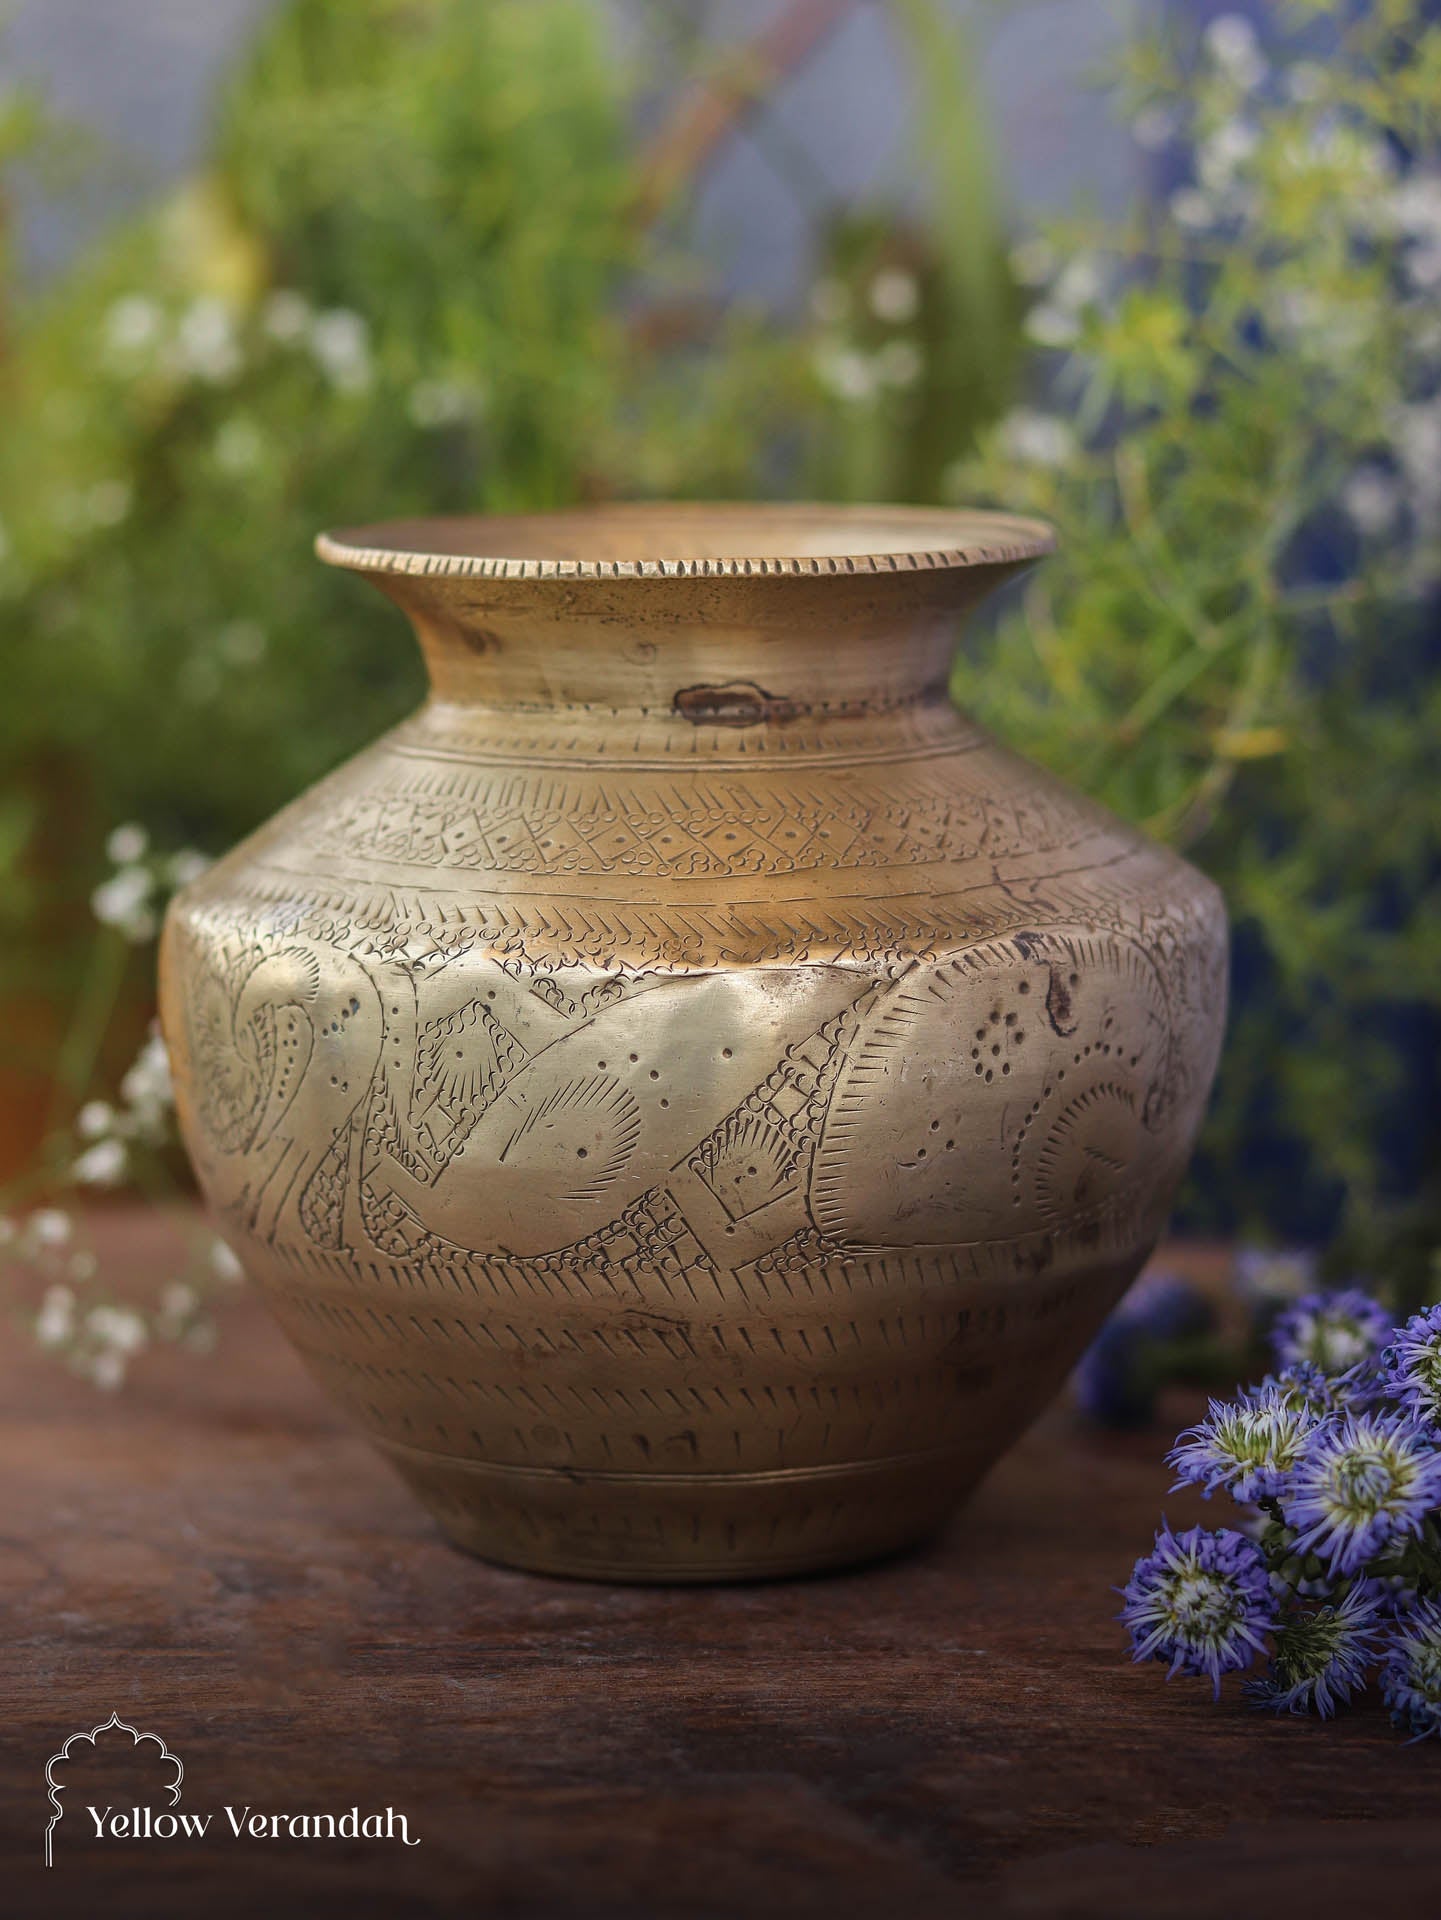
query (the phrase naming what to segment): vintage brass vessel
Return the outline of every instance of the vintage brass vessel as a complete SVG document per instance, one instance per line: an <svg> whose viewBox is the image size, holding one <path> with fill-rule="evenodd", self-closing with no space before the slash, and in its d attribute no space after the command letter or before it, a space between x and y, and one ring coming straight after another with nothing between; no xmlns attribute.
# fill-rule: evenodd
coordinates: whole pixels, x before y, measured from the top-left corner
<svg viewBox="0 0 1441 1920"><path fill-rule="evenodd" d="M945 689L958 614L1051 545L1041 524L997 514L899 509L632 506L525 518L422 521L323 537L321 557L366 575L408 613L428 660L433 693L418 714L307 793L176 899L165 930L161 996L185 1136L208 1201L307 1364L463 1548L525 1567L606 1578L712 1580L818 1568L893 1549L930 1531L1052 1394L1153 1244L1193 1140L1216 1062L1225 994L1224 916L1216 890L1179 859L1007 751L950 706Z"/></svg>

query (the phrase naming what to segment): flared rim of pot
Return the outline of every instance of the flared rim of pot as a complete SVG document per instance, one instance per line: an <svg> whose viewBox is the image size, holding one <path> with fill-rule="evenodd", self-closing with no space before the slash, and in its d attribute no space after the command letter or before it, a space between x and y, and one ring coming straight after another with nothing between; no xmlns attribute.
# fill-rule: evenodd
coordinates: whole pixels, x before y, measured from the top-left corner
<svg viewBox="0 0 1441 1920"><path fill-rule="evenodd" d="M857 575L939 571L1025 562L1055 550L1055 531L1040 519L987 510L807 503L648 503L640 502L513 515L420 518L324 532L316 540L316 552L328 564L369 573L509 579L591 579Z"/></svg>

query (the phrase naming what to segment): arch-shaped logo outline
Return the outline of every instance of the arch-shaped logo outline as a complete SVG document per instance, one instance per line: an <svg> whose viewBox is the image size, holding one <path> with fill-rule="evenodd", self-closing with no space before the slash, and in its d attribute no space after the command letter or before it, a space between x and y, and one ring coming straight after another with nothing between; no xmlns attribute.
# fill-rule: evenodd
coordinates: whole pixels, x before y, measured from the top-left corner
<svg viewBox="0 0 1441 1920"><path fill-rule="evenodd" d="M87 1732L78 1731L67 1738L60 1750L49 1759L46 1768L48 1796L54 1811L47 1825L45 1840L45 1856L47 1869L53 1865L53 1830L64 1813L59 1798L65 1787L53 1779L53 1767L69 1758L71 1747L78 1741L88 1741L93 1747L98 1735L113 1729L128 1733L136 1747L143 1741L152 1741L159 1747L161 1757L176 1767L176 1779L165 1788L171 1796L171 1807L179 1804L184 1774L183 1762L170 1751L165 1741L157 1734L140 1731L121 1719L113 1709L110 1718Z"/></svg>

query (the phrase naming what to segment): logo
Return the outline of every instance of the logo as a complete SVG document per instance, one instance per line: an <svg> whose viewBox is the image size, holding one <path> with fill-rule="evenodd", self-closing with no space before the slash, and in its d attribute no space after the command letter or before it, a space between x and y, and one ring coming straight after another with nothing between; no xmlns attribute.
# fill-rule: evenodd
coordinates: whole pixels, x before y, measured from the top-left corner
<svg viewBox="0 0 1441 1920"><path fill-rule="evenodd" d="M45 1852L47 1869L53 1865L53 1833L64 1812L59 1798L66 1784L56 1779L55 1769L69 1761L72 1747L79 1741L94 1747L98 1736L113 1729L129 1737L136 1748L143 1742L153 1742L158 1750L160 1759L175 1767L174 1782L165 1784L165 1789L171 1796L170 1807L178 1806L184 1774L183 1762L170 1752L164 1740L156 1734L140 1731L123 1721L113 1709L110 1718L87 1733L80 1731L71 1735L47 1763L46 1776L49 1800L54 1810L46 1827Z"/></svg>
<svg viewBox="0 0 1441 1920"><path fill-rule="evenodd" d="M100 1736L112 1736L144 1760L152 1774L138 1790L138 1805L83 1803L87 1820L82 1837L88 1842L170 1842L356 1839L399 1842L411 1848L421 1843L409 1833L408 1816L388 1806L381 1812L362 1813L357 1805L338 1813L326 1811L278 1811L225 1805L218 1811L178 1811L186 1769L159 1734L140 1730L112 1712L109 1719L89 1730L72 1733L47 1763L45 1775L51 1811L45 1834L45 1866L53 1867L55 1831L66 1810L60 1797L73 1783L62 1776L76 1761L75 1748L87 1746L98 1756ZM124 1790L128 1796L138 1784L126 1776ZM168 1806L154 1804L168 1795Z"/></svg>

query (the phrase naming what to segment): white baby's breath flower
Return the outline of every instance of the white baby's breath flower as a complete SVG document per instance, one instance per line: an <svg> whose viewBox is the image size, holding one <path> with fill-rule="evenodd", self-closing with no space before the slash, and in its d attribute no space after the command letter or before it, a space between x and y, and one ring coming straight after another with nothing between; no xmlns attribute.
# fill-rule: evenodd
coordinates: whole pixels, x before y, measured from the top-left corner
<svg viewBox="0 0 1441 1920"><path fill-rule="evenodd" d="M56 1283L46 1290L33 1327L35 1341L43 1348L52 1349L66 1344L73 1334L75 1325L75 1297L70 1288Z"/></svg>
<svg viewBox="0 0 1441 1920"><path fill-rule="evenodd" d="M207 856L195 849L183 849L170 857L167 863L167 875L170 885L177 889L190 885L207 871L211 863Z"/></svg>
<svg viewBox="0 0 1441 1920"><path fill-rule="evenodd" d="M923 372L924 360L919 347L911 340L897 339L888 342L881 347L875 358L875 374L880 384L895 389L904 389L914 385Z"/></svg>
<svg viewBox="0 0 1441 1920"><path fill-rule="evenodd" d="M132 821L116 826L107 837L106 846L107 857L116 866L129 866L144 859L149 847L149 838L143 826Z"/></svg>
<svg viewBox="0 0 1441 1920"><path fill-rule="evenodd" d="M117 1391L123 1383L127 1372L126 1357L116 1348L106 1348L92 1357L84 1369L95 1386L107 1391Z"/></svg>
<svg viewBox="0 0 1441 1920"><path fill-rule="evenodd" d="M1040 237L1033 237L1014 245L1009 255L1009 264L1012 275L1019 284L1031 287L1039 287L1048 283L1056 271L1058 263L1055 249L1049 241Z"/></svg>
<svg viewBox="0 0 1441 1920"><path fill-rule="evenodd" d="M920 301L920 288L915 275L905 269L890 267L879 271L871 281L868 293L869 306L876 317L889 324L902 325L913 319L918 312Z"/></svg>
<svg viewBox="0 0 1441 1920"><path fill-rule="evenodd" d="M225 422L215 436L212 452L217 466L226 473L241 474L252 471L260 464L264 451L264 436L254 422L244 417L236 417Z"/></svg>
<svg viewBox="0 0 1441 1920"><path fill-rule="evenodd" d="M116 1116L112 1107L103 1100L96 1099L87 1102L81 1107L76 1117L76 1130L81 1138L92 1140L98 1139L108 1133L114 1125Z"/></svg>
<svg viewBox="0 0 1441 1920"><path fill-rule="evenodd" d="M102 325L104 342L107 352L114 357L131 357L156 344L161 333L163 318L162 310L156 301L144 295L132 294L117 299L106 311Z"/></svg>
<svg viewBox="0 0 1441 1920"><path fill-rule="evenodd" d="M1070 258L1056 278L1050 292L1050 300L1057 306L1070 313L1077 313L1096 303L1105 288L1099 263L1093 254L1081 252Z"/></svg>
<svg viewBox="0 0 1441 1920"><path fill-rule="evenodd" d="M71 1176L79 1184L105 1187L114 1186L122 1180L127 1169L128 1157L124 1144L119 1139L111 1138L97 1141L78 1156L71 1166Z"/></svg>
<svg viewBox="0 0 1441 1920"><path fill-rule="evenodd" d="M37 1246L51 1248L63 1245L71 1238L72 1223L68 1214L57 1208L41 1208L31 1215L28 1224L28 1234Z"/></svg>
<svg viewBox="0 0 1441 1920"><path fill-rule="evenodd" d="M176 336L176 358L181 371L210 384L222 385L231 382L241 371L243 360L231 309L225 301L214 295L201 295L192 302L181 317Z"/></svg>
<svg viewBox="0 0 1441 1920"><path fill-rule="evenodd" d="M1213 198L1198 187L1189 186L1178 189L1171 194L1168 204L1170 213L1179 225L1194 231L1204 231L1214 226L1220 216L1220 210Z"/></svg>
<svg viewBox="0 0 1441 1920"><path fill-rule="evenodd" d="M1181 130L1181 117L1174 106L1163 102L1151 102L1137 114L1131 125L1132 137L1144 150L1154 152L1163 150L1177 138Z"/></svg>
<svg viewBox="0 0 1441 1920"><path fill-rule="evenodd" d="M836 397L849 402L863 402L873 397L877 383L876 370L872 361L864 354L854 348L828 345L817 350L813 358L814 370L822 385Z"/></svg>
<svg viewBox="0 0 1441 1920"><path fill-rule="evenodd" d="M1298 60L1291 65L1285 75L1285 90L1289 98L1298 103L1307 104L1316 102L1324 96L1328 85L1328 76L1325 68L1318 62L1310 60Z"/></svg>
<svg viewBox="0 0 1441 1920"><path fill-rule="evenodd" d="M1027 408L1017 408L1001 421L997 430L1001 446L1010 457L1019 461L1045 467L1061 467L1069 461L1076 449L1075 435L1067 423L1053 415Z"/></svg>
<svg viewBox="0 0 1441 1920"><path fill-rule="evenodd" d="M150 873L140 866L124 866L94 890L91 896L91 906L97 921L114 928L134 943L142 943L153 935L156 925L155 915L150 903L153 882Z"/></svg>
<svg viewBox="0 0 1441 1920"><path fill-rule="evenodd" d="M317 364L333 386L342 391L359 392L369 386L372 375L369 329L364 317L350 309L329 309L316 316L309 329L309 345Z"/></svg>
<svg viewBox="0 0 1441 1920"><path fill-rule="evenodd" d="M120 1091L127 1104L126 1129L130 1134L156 1141L165 1138L170 1108L173 1104L173 1091L168 1054L163 1039L156 1033L151 1036L122 1080Z"/></svg>
<svg viewBox="0 0 1441 1920"><path fill-rule="evenodd" d="M311 324L312 314L310 303L303 294L291 289L279 289L270 294L264 303L261 314L261 325L271 339L282 345L294 344L304 338Z"/></svg>
<svg viewBox="0 0 1441 1920"><path fill-rule="evenodd" d="M837 327L847 318L850 308L850 297L847 289L843 283L833 278L823 278L815 283L810 291L809 304L812 315L821 325Z"/></svg>
<svg viewBox="0 0 1441 1920"><path fill-rule="evenodd" d="M256 666L264 657L267 645L267 633L257 621L241 618L229 622L221 628L216 637L216 653L229 665L244 667Z"/></svg>
<svg viewBox="0 0 1441 1920"><path fill-rule="evenodd" d="M1206 28L1202 41L1207 53L1216 66L1240 88L1249 89L1259 85L1267 74L1267 65L1254 25L1243 15L1232 13L1216 17Z"/></svg>
<svg viewBox="0 0 1441 1920"><path fill-rule="evenodd" d="M407 401L407 413L413 424L423 429L430 430L464 423L478 410L473 390L458 382L444 379L428 379L417 382L410 392Z"/></svg>
<svg viewBox="0 0 1441 1920"><path fill-rule="evenodd" d="M149 1342L149 1332L143 1316L132 1308L101 1305L91 1309L85 1318L85 1332L101 1346L111 1348L123 1355L130 1356L143 1350Z"/></svg>
<svg viewBox="0 0 1441 1920"><path fill-rule="evenodd" d="M1394 474L1374 465L1359 467L1348 479L1342 490L1342 505L1361 532L1373 536L1383 533L1394 523L1402 502L1403 491Z"/></svg>
<svg viewBox="0 0 1441 1920"><path fill-rule="evenodd" d="M1253 125L1239 119L1230 119L1213 129L1199 145L1196 161L1197 172L1203 186L1213 192L1224 192L1234 181L1238 173L1256 151L1260 140L1259 132Z"/></svg>
<svg viewBox="0 0 1441 1920"><path fill-rule="evenodd" d="M210 1251L210 1265L217 1279L227 1285L239 1284L244 1278L244 1270L240 1261L228 1244L223 1239L215 1238Z"/></svg>
<svg viewBox="0 0 1441 1920"><path fill-rule="evenodd" d="M1043 301L1032 308L1027 315L1024 324L1024 331L1027 337L1035 343L1044 347L1060 349L1074 343L1080 335L1080 324L1074 312L1049 301Z"/></svg>

